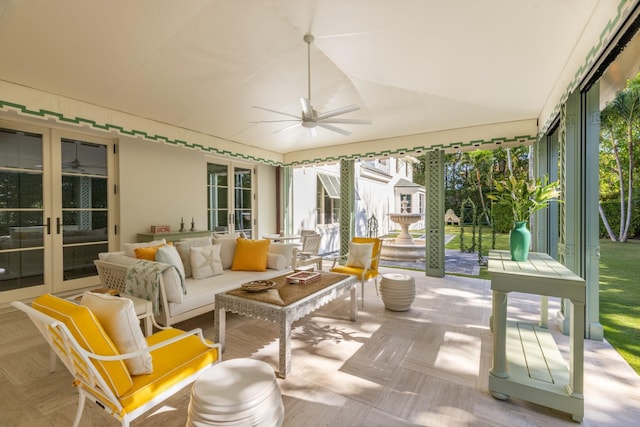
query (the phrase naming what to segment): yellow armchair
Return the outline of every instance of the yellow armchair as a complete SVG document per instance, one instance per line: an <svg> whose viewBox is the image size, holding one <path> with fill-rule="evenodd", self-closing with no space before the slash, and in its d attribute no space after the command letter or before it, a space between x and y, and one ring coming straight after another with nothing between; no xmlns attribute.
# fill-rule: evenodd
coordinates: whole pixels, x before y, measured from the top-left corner
<svg viewBox="0 0 640 427"><path fill-rule="evenodd" d="M330 271L338 273L347 274L356 276L361 283L361 295L362 307L364 307L364 284L374 278L374 286L378 294L377 282L379 274L378 268L382 246L382 240L379 238L355 237L351 240L350 253L342 257L333 258L333 264ZM352 244L372 244L371 252L370 263L364 265L358 261L358 257L354 256L353 250L357 248ZM338 264L338 261L346 259L345 265Z"/></svg>
<svg viewBox="0 0 640 427"><path fill-rule="evenodd" d="M35 299L30 306L18 301L12 302L12 306L26 313L73 376L73 385L78 388L79 400L73 426L79 426L86 398L91 399L120 422L123 427L128 427L130 422L193 382L205 370L220 360L220 346L205 340L200 329L185 332L178 329L168 328L146 338L148 348L131 353L121 354L96 317L87 307L47 294ZM124 361L147 353L151 355L153 369L151 373L131 376ZM50 367L55 367L55 358Z"/></svg>

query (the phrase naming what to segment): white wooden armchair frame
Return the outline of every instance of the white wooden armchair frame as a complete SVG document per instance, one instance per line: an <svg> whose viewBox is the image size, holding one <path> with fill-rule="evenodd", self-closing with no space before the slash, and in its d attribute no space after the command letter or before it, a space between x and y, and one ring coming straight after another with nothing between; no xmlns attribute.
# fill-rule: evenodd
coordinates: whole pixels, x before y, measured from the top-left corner
<svg viewBox="0 0 640 427"><path fill-rule="evenodd" d="M51 354L51 368L55 368L55 354L61 359L74 378L74 385L78 388L79 399L73 426L77 427L80 423L86 398L90 399L119 421L123 427L128 427L130 422L193 382L209 365L192 373L130 412L126 412L119 400L111 390L91 360L113 361L129 359L138 356L143 352L155 350L178 342L188 337L196 335L207 348L217 348L218 356L216 363L220 361L221 349L219 344L211 344L204 339L201 328L195 329L148 347L146 350L114 356L103 356L88 352L81 347L65 324L19 301L13 301L11 305L27 314L48 343L55 350Z"/></svg>

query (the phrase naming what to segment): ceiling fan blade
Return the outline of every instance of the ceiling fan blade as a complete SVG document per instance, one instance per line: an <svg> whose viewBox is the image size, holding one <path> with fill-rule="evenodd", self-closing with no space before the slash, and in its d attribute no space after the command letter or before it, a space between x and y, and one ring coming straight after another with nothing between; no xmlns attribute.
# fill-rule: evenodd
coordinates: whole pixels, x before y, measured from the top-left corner
<svg viewBox="0 0 640 427"><path fill-rule="evenodd" d="M266 108L258 106L253 106L253 108L275 113L287 116L292 117L296 119L300 119L300 117L295 115L279 111Z"/></svg>
<svg viewBox="0 0 640 427"><path fill-rule="evenodd" d="M274 134L289 130L299 126L301 126L301 122L299 122L279 129L273 132Z"/></svg>
<svg viewBox="0 0 640 427"><path fill-rule="evenodd" d="M317 123L322 123L345 124L357 124L368 125L372 124L372 121L367 119L345 119L333 118L330 118L326 119L318 120Z"/></svg>
<svg viewBox="0 0 640 427"><path fill-rule="evenodd" d="M313 118L313 109L311 105L310 100L307 98L300 98L301 105L304 118L311 119Z"/></svg>
<svg viewBox="0 0 640 427"><path fill-rule="evenodd" d="M300 121L300 118L295 118L297 119L291 119L273 120L269 120L251 121L247 123L254 123L252 124L261 123L270 123L289 122Z"/></svg>
<svg viewBox="0 0 640 427"><path fill-rule="evenodd" d="M352 105L327 112L319 114L318 113L317 120L320 120L351 112L359 110L361 108L357 105L354 104Z"/></svg>
<svg viewBox="0 0 640 427"><path fill-rule="evenodd" d="M345 136L351 135L350 134L350 132L346 130L337 127L323 122L317 122L317 126L336 132Z"/></svg>

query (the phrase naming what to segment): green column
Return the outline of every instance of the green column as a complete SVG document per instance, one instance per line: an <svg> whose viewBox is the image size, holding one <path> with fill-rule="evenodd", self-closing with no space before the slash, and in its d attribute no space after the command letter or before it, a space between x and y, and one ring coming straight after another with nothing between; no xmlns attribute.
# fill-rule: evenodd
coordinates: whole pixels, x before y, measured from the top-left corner
<svg viewBox="0 0 640 427"><path fill-rule="evenodd" d="M347 254L349 250L349 245L354 233L355 201L355 169L353 160L341 160L340 163L340 255L343 256Z"/></svg>
<svg viewBox="0 0 640 427"><path fill-rule="evenodd" d="M599 215L598 211L599 195L599 152L600 130L600 114L599 83L595 83L584 96L585 110L585 130L583 163L585 188L583 232L585 237L583 246L585 263L584 267L586 284L585 327L586 337L595 340L603 341L603 328L599 320L599 260L600 256L599 239Z"/></svg>
<svg viewBox="0 0 640 427"><path fill-rule="evenodd" d="M426 191L425 214L425 231L426 235L425 242L425 274L428 276L439 277L443 277L445 273L444 224L444 153L441 149L425 153L425 187Z"/></svg>

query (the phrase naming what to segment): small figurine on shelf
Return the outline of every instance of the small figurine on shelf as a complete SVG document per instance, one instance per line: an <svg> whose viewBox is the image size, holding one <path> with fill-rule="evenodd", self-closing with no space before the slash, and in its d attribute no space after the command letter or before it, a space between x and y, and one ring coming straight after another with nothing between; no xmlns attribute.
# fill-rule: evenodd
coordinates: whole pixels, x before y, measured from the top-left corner
<svg viewBox="0 0 640 427"><path fill-rule="evenodd" d="M192 216L191 227L190 231L196 231L195 226L194 218Z"/></svg>
<svg viewBox="0 0 640 427"><path fill-rule="evenodd" d="M185 232L185 226L184 221L182 216L181 219L179 232Z"/></svg>

